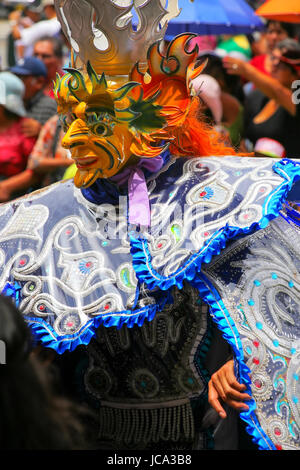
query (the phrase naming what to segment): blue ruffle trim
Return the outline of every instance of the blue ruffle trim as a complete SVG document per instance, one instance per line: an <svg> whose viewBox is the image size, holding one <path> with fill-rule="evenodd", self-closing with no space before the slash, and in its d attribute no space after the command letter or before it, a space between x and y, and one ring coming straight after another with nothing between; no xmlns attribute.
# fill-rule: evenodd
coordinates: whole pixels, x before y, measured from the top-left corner
<svg viewBox="0 0 300 470"><path fill-rule="evenodd" d="M190 283L198 289L200 297L209 305L211 315L221 332L223 337L232 348L235 356L235 372L239 382L245 384L247 388L245 392L251 396L252 394L250 385L251 381L249 374L250 370L244 361L244 356L242 344L239 335L238 331L225 306L216 290L205 276L201 274ZM245 421L247 425L246 430L252 438L253 442L258 446L259 450L276 450L275 446L262 429L255 414L256 405L254 400L246 401L250 409L240 413L240 417Z"/></svg>
<svg viewBox="0 0 300 470"><path fill-rule="evenodd" d="M7 282L2 291L1 294L7 297L8 297L12 298L17 308L18 306L19 308L21 297L21 287L19 283L14 281L15 282Z"/></svg>
<svg viewBox="0 0 300 470"><path fill-rule="evenodd" d="M73 334L60 336L55 331L50 324L41 318L35 317L25 316L25 319L32 333L34 345L41 342L43 346L54 349L58 354L62 354L67 351L73 352L79 345L88 345L93 337L96 335L96 331L101 324L105 327L115 327L119 329L124 325L131 329L134 325L141 327L145 320L151 321L155 317L156 313L162 310L167 303L173 303L172 295L169 292L164 298L157 303L149 305L137 310L133 311L128 310L114 313L110 313L96 316L90 320L77 332ZM7 283L2 293L14 299L17 306L19 306L21 299L21 286L16 286L17 283Z"/></svg>
<svg viewBox="0 0 300 470"><path fill-rule="evenodd" d="M160 303L149 305L135 311L128 310L111 314L99 315L87 322L76 334L72 335L58 336L50 325L43 320L38 318L26 317L26 320L32 331L36 340L40 340L43 344L43 346L53 348L58 354L62 354L66 351L72 351L80 345L88 345L91 340L96 334L96 330L102 325L105 327L115 327L119 330L125 324L127 328L131 328L135 325L141 327L145 320L151 321L155 317L156 313L161 311L167 303L172 303L172 297L169 293Z"/></svg>
<svg viewBox="0 0 300 470"><path fill-rule="evenodd" d="M157 288L165 291L176 285L181 290L184 280L190 281L194 279L197 274L201 272L202 263L209 263L214 255L218 255L225 247L228 241L235 238L253 233L258 230L266 227L270 221L278 216L283 204L294 182L300 179L300 164L287 159L283 159L273 165L273 170L283 178L283 182L278 185L266 198L262 207L262 216L260 220L252 223L249 227L244 228L232 226L227 224L219 229L206 241L201 249L190 257L177 271L168 276L163 276L153 269L151 262L151 255L148 246L148 241L141 236L137 238L131 236L131 252L133 260L133 267L140 282L144 282L150 290Z"/></svg>

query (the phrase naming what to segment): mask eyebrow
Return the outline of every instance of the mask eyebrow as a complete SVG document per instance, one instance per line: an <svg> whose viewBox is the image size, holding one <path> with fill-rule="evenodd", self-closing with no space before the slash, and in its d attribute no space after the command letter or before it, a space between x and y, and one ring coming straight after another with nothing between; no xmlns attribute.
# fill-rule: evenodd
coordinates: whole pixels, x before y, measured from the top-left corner
<svg viewBox="0 0 300 470"><path fill-rule="evenodd" d="M86 109L86 113L91 112L95 112L101 114L103 114L103 117L105 117L105 115L109 115L109 117L113 118L115 115L114 111L112 109L101 107L103 106L96 107L98 106L94 106L92 107L87 107Z"/></svg>

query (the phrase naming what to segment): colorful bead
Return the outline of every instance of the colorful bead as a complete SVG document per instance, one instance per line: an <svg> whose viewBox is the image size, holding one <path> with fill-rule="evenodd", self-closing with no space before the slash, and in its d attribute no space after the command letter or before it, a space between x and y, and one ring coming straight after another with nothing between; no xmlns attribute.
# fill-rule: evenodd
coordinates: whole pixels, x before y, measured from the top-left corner
<svg viewBox="0 0 300 470"><path fill-rule="evenodd" d="M254 385L258 388L260 389L262 387L262 383L261 380L257 379L254 381Z"/></svg>
<svg viewBox="0 0 300 470"><path fill-rule="evenodd" d="M181 239L181 233L180 226L176 224L173 224L171 227L171 231L174 235L175 236L175 240L178 241Z"/></svg>
<svg viewBox="0 0 300 470"><path fill-rule="evenodd" d="M207 200L211 198L213 196L214 192L211 187L205 187L199 194L199 195L202 199Z"/></svg>
<svg viewBox="0 0 300 470"><path fill-rule="evenodd" d="M86 274L90 273L93 265L93 263L89 261L81 260L79 263L79 269L81 273Z"/></svg>

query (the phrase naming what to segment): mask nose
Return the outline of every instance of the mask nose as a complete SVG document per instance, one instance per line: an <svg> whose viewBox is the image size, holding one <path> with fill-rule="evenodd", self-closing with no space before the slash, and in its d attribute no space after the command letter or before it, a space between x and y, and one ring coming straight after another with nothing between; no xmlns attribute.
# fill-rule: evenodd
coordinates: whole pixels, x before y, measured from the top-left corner
<svg viewBox="0 0 300 470"><path fill-rule="evenodd" d="M72 150L71 149L74 147L81 145L86 145L88 142L89 130L85 122L81 119L77 119L71 123L65 135L62 140L61 144L63 148Z"/></svg>

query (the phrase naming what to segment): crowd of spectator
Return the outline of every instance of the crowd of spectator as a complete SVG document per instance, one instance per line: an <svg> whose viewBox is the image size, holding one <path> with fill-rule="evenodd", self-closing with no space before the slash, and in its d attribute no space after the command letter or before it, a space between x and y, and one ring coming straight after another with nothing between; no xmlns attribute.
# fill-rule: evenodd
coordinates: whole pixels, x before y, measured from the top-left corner
<svg viewBox="0 0 300 470"><path fill-rule="evenodd" d="M9 15L11 30L8 52L10 65L9 70L0 71L0 202L4 202L54 182L62 178L65 170L72 162L69 153L61 147L62 131L57 113L57 107L53 92L53 82L56 78L56 73L63 74L63 65L67 45L62 36L60 24L57 20L53 0L42 0L38 6L34 3L22 9L16 8ZM13 55L11 48L13 43Z"/></svg>
<svg viewBox="0 0 300 470"><path fill-rule="evenodd" d="M300 121L299 88L300 90L300 48L298 27L291 23L285 23L274 21L268 21L264 32L247 37L242 35L228 38L222 38L214 48L200 52L199 60L209 59L204 72L215 80L214 86L219 91L213 93L213 97L208 105L207 96L212 88L212 84L205 86L205 80L201 80L201 76L196 79L195 86L204 105L203 111L205 115L212 119L217 128L227 134L233 146L240 152L253 152L257 155L263 155L279 157L300 158L300 142L298 136ZM221 109L222 118L216 123L212 107Z"/></svg>
<svg viewBox="0 0 300 470"><path fill-rule="evenodd" d="M208 60L205 70L193 83L194 92L199 96L199 118L206 120L220 132L237 151L279 157L300 158L300 142L298 138L300 119L300 94L295 87L300 87L300 49L298 24L268 21L264 31L253 35L219 36L199 36L196 40L199 50L199 61ZM68 152L60 146L63 133L57 113L57 108L53 93L53 82L57 73L62 74L64 65L68 65L70 50L57 19L53 0L41 0L21 8L14 8L9 15L11 30L8 43L8 69L0 71L0 203L74 174L74 166Z"/></svg>

